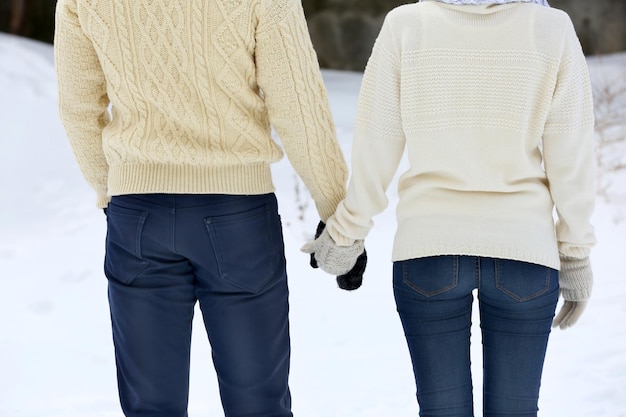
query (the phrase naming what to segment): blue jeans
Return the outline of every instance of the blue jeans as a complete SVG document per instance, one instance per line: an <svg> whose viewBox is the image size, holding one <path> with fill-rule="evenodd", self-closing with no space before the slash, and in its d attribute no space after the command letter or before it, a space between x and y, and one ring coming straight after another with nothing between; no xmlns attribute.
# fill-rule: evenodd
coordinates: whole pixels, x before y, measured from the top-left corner
<svg viewBox="0 0 626 417"><path fill-rule="evenodd" d="M187 417L191 334L195 303L199 302L212 353L219 384L221 400L226 417L261 416L292 417L288 379L290 356L288 290L281 224L274 195L243 196L223 195L173 195L151 194L113 197L108 208L105 271L109 284L108 290L121 405L126 417Z"/></svg>
<svg viewBox="0 0 626 417"><path fill-rule="evenodd" d="M558 271L544 266L511 260L463 256L437 256L394 262L394 295L412 360L421 417L473 417L473 399L470 363L470 333L473 290L478 289L483 351L483 417L536 417L541 378L546 349L559 293Z"/></svg>

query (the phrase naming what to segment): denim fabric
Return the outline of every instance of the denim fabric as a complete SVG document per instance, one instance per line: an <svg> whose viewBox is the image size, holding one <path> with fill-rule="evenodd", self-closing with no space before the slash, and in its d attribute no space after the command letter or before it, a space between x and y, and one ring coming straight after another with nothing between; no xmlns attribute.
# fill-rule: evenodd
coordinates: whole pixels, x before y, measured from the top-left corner
<svg viewBox="0 0 626 417"><path fill-rule="evenodd" d="M558 297L558 271L544 266L511 260L461 256L438 256L394 262L394 295L412 360L421 417L473 417L473 392L470 365L470 336L473 289L478 290L483 349L483 417L536 417L541 376L547 345Z"/></svg>
<svg viewBox="0 0 626 417"><path fill-rule="evenodd" d="M187 417L190 349L194 305L199 302L211 347L225 417L259 416L292 417L288 379L290 355L288 291L281 224L274 195L244 196L212 195L152 195L113 196L107 211L108 230L106 244L105 271L109 284L109 298L121 404L126 417Z"/></svg>

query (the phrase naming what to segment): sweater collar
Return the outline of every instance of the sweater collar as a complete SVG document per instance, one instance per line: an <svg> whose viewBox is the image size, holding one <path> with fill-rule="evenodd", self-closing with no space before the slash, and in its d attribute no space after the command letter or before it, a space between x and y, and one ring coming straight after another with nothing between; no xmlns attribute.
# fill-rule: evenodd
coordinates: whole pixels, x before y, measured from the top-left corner
<svg viewBox="0 0 626 417"><path fill-rule="evenodd" d="M458 5L489 5L502 4L523 2L526 3L533 3L549 7L548 0L434 0L439 1L444 3ZM425 1L421 0L419 1Z"/></svg>

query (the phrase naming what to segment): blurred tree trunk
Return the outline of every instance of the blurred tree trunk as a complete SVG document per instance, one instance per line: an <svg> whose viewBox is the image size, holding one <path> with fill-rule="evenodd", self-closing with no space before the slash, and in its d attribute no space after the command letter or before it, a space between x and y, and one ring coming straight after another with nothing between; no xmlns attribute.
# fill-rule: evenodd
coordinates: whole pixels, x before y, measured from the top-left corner
<svg viewBox="0 0 626 417"><path fill-rule="evenodd" d="M52 43L54 34L54 16L56 5L56 0L0 0L0 32L4 32L39 40L45 42Z"/></svg>
<svg viewBox="0 0 626 417"><path fill-rule="evenodd" d="M10 22L9 25L9 32L18 35L23 35L25 32L25 24L27 20L26 17L27 13L26 12L29 4L29 0L11 0L11 9L12 9Z"/></svg>

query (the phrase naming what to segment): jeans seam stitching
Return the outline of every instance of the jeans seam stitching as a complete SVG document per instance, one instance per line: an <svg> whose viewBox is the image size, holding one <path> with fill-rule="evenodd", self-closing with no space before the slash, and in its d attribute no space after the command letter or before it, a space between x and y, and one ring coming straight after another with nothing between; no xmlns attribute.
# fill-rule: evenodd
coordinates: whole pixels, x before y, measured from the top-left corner
<svg viewBox="0 0 626 417"><path fill-rule="evenodd" d="M515 300L519 302L526 302L537 298L543 295L548 292L549 288L549 271L546 271L546 278L544 287L540 290L536 292L525 297L521 297L506 288L500 284L501 269L497 260L496 259L495 265L496 275L495 280L496 288L508 295Z"/></svg>
<svg viewBox="0 0 626 417"><path fill-rule="evenodd" d="M443 293L453 289L458 286L458 274L456 270L457 269L458 257L454 256L453 259L453 282L449 285L443 288L439 289L435 291L426 291L413 284L408 278L407 268L405 268L403 264L403 283L410 288L420 294L426 297L432 297Z"/></svg>

